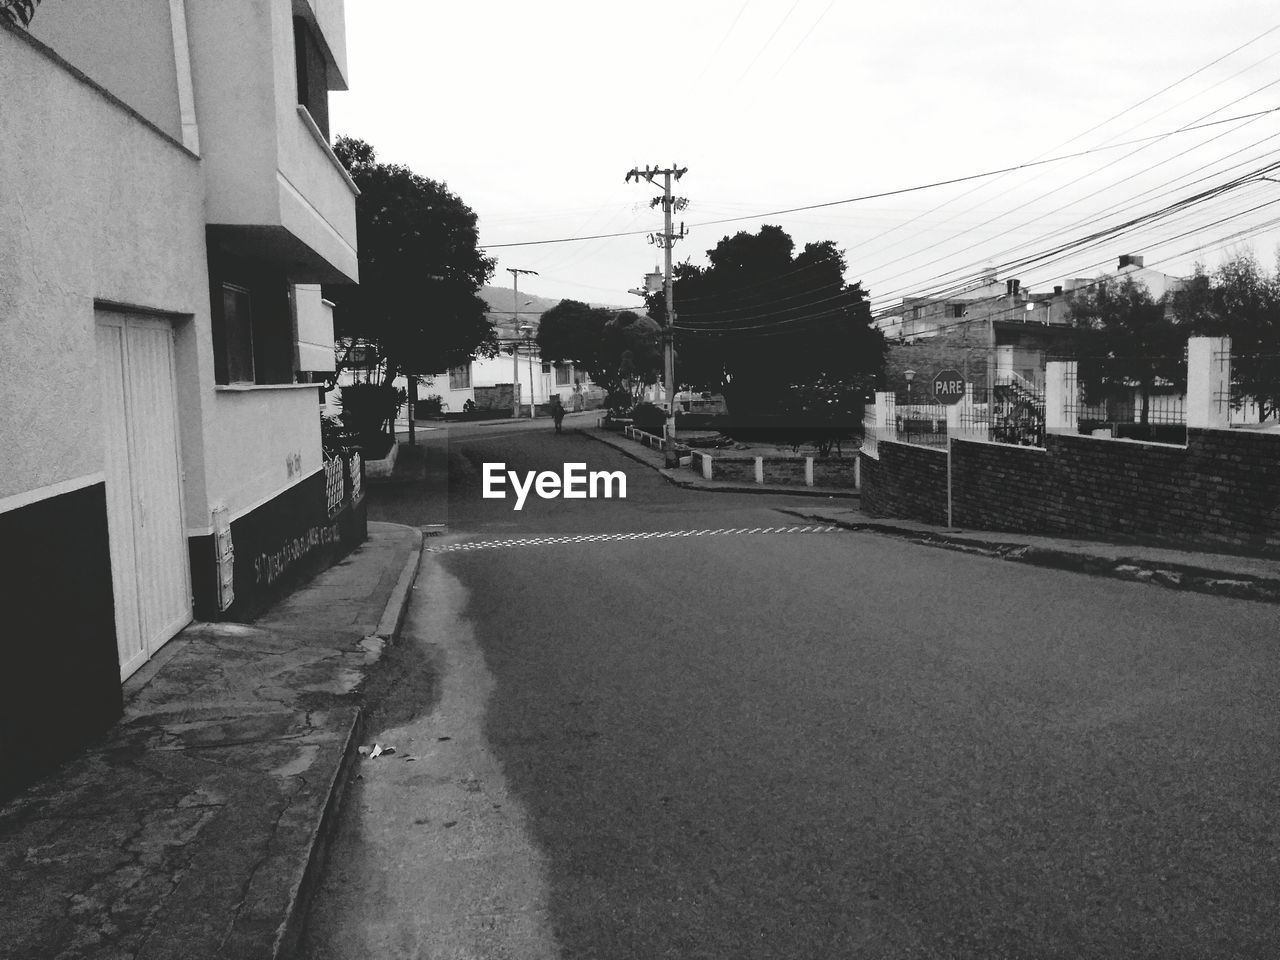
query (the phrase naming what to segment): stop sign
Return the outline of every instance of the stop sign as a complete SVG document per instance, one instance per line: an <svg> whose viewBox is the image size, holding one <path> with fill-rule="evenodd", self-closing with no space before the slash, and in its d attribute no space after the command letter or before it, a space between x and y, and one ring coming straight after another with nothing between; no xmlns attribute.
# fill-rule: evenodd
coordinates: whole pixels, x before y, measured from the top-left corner
<svg viewBox="0 0 1280 960"><path fill-rule="evenodd" d="M954 369L944 369L935 375L932 381L932 387L935 398L945 404L954 404L964 397L966 384L962 375Z"/></svg>

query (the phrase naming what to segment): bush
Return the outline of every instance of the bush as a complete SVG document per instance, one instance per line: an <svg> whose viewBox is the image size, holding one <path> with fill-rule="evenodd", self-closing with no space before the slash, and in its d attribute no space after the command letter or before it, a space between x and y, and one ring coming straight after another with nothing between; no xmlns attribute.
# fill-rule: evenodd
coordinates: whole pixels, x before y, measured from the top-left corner
<svg viewBox="0 0 1280 960"><path fill-rule="evenodd" d="M386 435L386 426L394 420L404 392L389 384L357 383L339 388L337 401L342 410L341 419L348 431L355 435L361 446L370 448L383 446L383 439Z"/></svg>
<svg viewBox="0 0 1280 960"><path fill-rule="evenodd" d="M645 432L659 436L663 436L665 431L666 413L662 408L652 403L645 402L635 405L630 415L635 427Z"/></svg>
<svg viewBox="0 0 1280 960"><path fill-rule="evenodd" d="M431 395L424 398L419 398L415 405L415 417L419 418L434 417L438 417L442 414L444 404L441 395Z"/></svg>
<svg viewBox="0 0 1280 960"><path fill-rule="evenodd" d="M633 399L629 391L620 389L611 389L608 393L605 403L610 418L618 418L627 416L634 403Z"/></svg>
<svg viewBox="0 0 1280 960"><path fill-rule="evenodd" d="M345 454L352 444L350 437L343 424L338 418L324 414L321 414L322 446L325 459L330 459Z"/></svg>

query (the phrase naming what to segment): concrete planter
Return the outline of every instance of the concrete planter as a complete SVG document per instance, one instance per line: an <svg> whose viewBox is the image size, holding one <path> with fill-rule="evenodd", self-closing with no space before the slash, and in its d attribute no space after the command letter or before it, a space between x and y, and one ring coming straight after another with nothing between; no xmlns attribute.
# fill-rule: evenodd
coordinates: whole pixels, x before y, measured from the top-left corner
<svg viewBox="0 0 1280 960"><path fill-rule="evenodd" d="M371 459L364 459L365 479L382 479L391 477L397 457L399 447L398 443L393 443L385 458L375 460Z"/></svg>

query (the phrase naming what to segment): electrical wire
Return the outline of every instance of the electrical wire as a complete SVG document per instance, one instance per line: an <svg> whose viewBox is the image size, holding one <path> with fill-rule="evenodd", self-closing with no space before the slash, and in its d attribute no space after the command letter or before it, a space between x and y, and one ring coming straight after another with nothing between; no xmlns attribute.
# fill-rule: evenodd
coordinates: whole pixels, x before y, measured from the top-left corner
<svg viewBox="0 0 1280 960"><path fill-rule="evenodd" d="M742 82L763 53L767 49L783 26L790 18L799 4L800 0L795 1L773 31L739 78L738 83Z"/></svg>
<svg viewBox="0 0 1280 960"><path fill-rule="evenodd" d="M812 204L715 220L695 222L688 225L690 229L753 220L907 194L994 176L999 174L1077 158L1086 155L1150 140L1157 140L1234 121L1267 115L1280 111L1280 106L1263 110L1157 134L1131 141L1094 148L1047 159L1018 164L993 170L886 191ZM635 230L589 235L504 243L480 244L477 248L486 250L524 246L530 246L644 235L654 231Z"/></svg>

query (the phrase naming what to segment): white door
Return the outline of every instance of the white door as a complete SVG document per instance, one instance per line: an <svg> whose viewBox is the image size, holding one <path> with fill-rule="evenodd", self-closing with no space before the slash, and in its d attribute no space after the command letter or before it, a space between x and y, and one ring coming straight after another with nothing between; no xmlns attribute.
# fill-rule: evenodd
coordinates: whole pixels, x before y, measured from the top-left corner
<svg viewBox="0 0 1280 960"><path fill-rule="evenodd" d="M192 619L188 553L184 531L174 372L172 325L161 320L102 311L97 314L98 363L103 413L103 435L111 561L121 679L126 678Z"/></svg>

